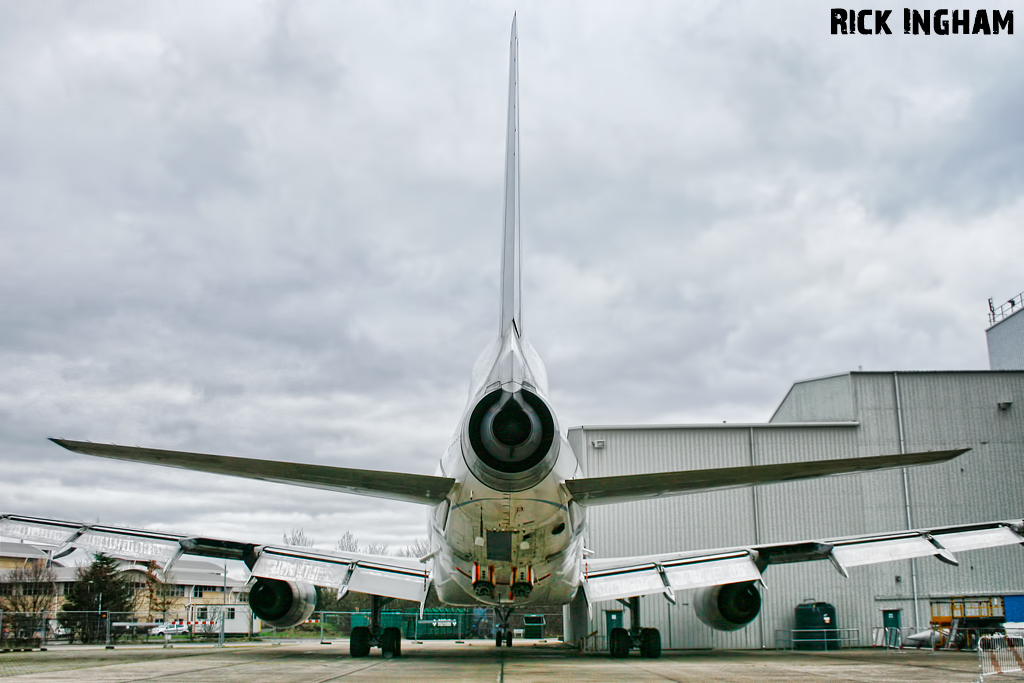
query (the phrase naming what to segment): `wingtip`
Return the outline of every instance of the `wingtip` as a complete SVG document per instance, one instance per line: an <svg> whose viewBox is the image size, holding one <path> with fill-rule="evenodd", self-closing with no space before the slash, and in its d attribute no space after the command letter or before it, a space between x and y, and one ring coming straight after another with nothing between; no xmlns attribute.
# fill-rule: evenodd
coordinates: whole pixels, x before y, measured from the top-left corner
<svg viewBox="0 0 1024 683"><path fill-rule="evenodd" d="M48 440L63 448L70 451L75 452L74 442L64 439L60 438L48 437Z"/></svg>

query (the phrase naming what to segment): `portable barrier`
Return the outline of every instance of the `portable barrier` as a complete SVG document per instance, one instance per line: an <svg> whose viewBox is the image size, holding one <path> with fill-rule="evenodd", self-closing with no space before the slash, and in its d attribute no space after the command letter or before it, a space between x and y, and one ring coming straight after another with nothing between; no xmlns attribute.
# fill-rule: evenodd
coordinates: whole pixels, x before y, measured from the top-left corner
<svg viewBox="0 0 1024 683"><path fill-rule="evenodd" d="M827 629L776 629L775 634L775 649L794 650L832 650L860 646L860 629L839 629L829 628Z"/></svg>
<svg viewBox="0 0 1024 683"><path fill-rule="evenodd" d="M986 676L1007 673L1024 671L1024 638L1018 636L990 635L980 637L978 641L979 683L983 683Z"/></svg>

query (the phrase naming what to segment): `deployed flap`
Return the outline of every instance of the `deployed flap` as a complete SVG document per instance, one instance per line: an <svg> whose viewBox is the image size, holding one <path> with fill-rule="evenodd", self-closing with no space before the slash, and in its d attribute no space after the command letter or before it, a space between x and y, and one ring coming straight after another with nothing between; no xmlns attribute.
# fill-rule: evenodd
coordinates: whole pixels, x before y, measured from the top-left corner
<svg viewBox="0 0 1024 683"><path fill-rule="evenodd" d="M588 600L592 602L661 593L674 602L674 591L762 579L750 551L740 549L731 552L679 557L657 561L648 561L644 558L622 558L617 560L589 562L583 576Z"/></svg>
<svg viewBox="0 0 1024 683"><path fill-rule="evenodd" d="M55 439L50 440L73 452L109 458L261 480L422 504L434 505L443 501L454 484L454 479L435 476L356 469L296 463L103 444Z"/></svg>
<svg viewBox="0 0 1024 683"><path fill-rule="evenodd" d="M300 581L337 589L341 593L352 591L420 602L425 598L429 585L429 573L425 564L414 558L403 558L335 552L318 552L278 547L265 547L251 570L254 576L290 581Z"/></svg>
<svg viewBox="0 0 1024 683"><path fill-rule="evenodd" d="M12 538L28 542L56 546L53 556L58 556L66 550L77 548L94 554L101 553L117 558L142 561L154 560L162 564L167 562L176 555L185 536L148 531L95 525L85 525L62 521L3 514L0 518L0 537Z"/></svg>
<svg viewBox="0 0 1024 683"><path fill-rule="evenodd" d="M950 564L958 564L953 552L1024 543L1024 538L1021 534L1021 520L1006 522L928 530L834 542L832 552L834 560L842 567L849 567L933 555Z"/></svg>
<svg viewBox="0 0 1024 683"><path fill-rule="evenodd" d="M937 463L949 460L971 449L951 450L895 455L840 459L687 471L577 479L565 481L565 486L576 502L583 505L598 505L702 492L758 484L772 483L875 470Z"/></svg>
<svg viewBox="0 0 1024 683"><path fill-rule="evenodd" d="M117 558L136 560L156 560L164 567L181 552L199 556L244 560L254 576L295 582L299 581L336 589L340 592L354 591L422 602L429 586L429 571L427 565L417 559L279 546L266 546L153 531L77 523L13 515L0 515L0 536L30 542L56 546L60 549L78 548L93 553L101 552Z"/></svg>
<svg viewBox="0 0 1024 683"><path fill-rule="evenodd" d="M588 560L584 572L584 583L590 602L661 593L672 600L674 590L757 580L768 565L820 560L830 560L841 573L848 576L847 567L932 555L945 563L958 564L953 552L1024 543L1024 520L1018 519L862 536L700 551L679 552L648 556Z"/></svg>

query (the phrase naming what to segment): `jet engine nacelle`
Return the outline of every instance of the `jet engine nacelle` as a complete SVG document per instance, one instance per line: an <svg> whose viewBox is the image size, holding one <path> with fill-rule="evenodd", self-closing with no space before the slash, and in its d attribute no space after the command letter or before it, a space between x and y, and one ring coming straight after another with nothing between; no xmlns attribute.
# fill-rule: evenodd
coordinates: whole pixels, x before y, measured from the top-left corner
<svg viewBox="0 0 1024 683"><path fill-rule="evenodd" d="M295 583L267 578L258 578L250 591L248 601L253 613L266 623L277 628L287 628L306 621L313 612L316 602L316 593L314 584L302 582Z"/></svg>
<svg viewBox="0 0 1024 683"><path fill-rule="evenodd" d="M557 427L552 411L540 396L524 388L513 392L498 389L482 397L470 412L463 435L463 452L468 465L475 476L492 488L505 491L523 490L541 481L553 469L558 451Z"/></svg>
<svg viewBox="0 0 1024 683"><path fill-rule="evenodd" d="M754 581L706 587L697 590L693 603L696 614L701 621L712 628L723 631L733 631L743 628L757 616L761 607L761 597Z"/></svg>

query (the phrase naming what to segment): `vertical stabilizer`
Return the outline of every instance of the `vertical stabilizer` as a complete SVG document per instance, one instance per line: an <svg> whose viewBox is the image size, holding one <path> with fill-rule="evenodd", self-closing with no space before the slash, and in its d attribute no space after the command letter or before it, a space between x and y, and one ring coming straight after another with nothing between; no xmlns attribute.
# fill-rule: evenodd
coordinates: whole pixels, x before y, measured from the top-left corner
<svg viewBox="0 0 1024 683"><path fill-rule="evenodd" d="M503 338L512 333L519 337L522 333L521 310L521 274L519 220L519 167L518 56L518 44L516 20L514 16L511 34L509 88L505 178L504 226L503 241L500 334Z"/></svg>

